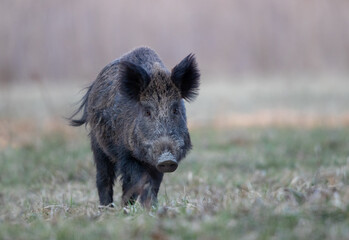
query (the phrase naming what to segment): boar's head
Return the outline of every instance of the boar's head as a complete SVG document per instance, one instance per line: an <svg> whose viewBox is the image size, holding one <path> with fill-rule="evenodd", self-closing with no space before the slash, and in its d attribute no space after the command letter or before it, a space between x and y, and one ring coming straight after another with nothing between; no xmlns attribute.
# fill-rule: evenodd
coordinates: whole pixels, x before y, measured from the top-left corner
<svg viewBox="0 0 349 240"><path fill-rule="evenodd" d="M191 101L198 95L199 81L200 75L194 55L190 54L185 58L169 72L161 63L156 63L151 67L151 71L147 71L140 66L129 62L120 62L120 88L122 95L126 97L132 104L132 109L129 109L133 117L129 136L127 141L133 156L140 161L144 162L162 172L172 172L176 170L179 162L184 158L186 154L191 148L191 142L187 126L186 113L184 104L184 100Z"/></svg>

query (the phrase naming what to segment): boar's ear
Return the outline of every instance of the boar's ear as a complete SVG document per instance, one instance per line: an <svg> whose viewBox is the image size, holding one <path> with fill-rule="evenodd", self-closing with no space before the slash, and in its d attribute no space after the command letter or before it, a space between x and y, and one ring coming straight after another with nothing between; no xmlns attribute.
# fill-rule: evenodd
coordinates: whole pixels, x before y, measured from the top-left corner
<svg viewBox="0 0 349 240"><path fill-rule="evenodd" d="M140 95L145 89L148 85L150 81L150 78L146 71L141 67L130 62L124 61L123 61L119 63L120 80L121 84L120 87L120 91L125 95L129 97L134 100L139 101L140 97Z"/></svg>
<svg viewBox="0 0 349 240"><path fill-rule="evenodd" d="M171 78L175 85L179 88L181 92L182 98L188 101L193 101L198 94L198 93L200 82L200 74L197 65L197 63L193 54L191 54L186 57L177 65L172 69Z"/></svg>

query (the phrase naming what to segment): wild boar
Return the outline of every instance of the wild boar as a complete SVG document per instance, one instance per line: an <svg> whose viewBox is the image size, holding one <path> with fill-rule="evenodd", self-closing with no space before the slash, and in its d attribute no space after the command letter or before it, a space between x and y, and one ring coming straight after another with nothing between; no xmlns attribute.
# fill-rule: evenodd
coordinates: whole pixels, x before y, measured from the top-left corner
<svg viewBox="0 0 349 240"><path fill-rule="evenodd" d="M157 202L157 196L164 173L176 171L178 165L192 147L187 125L186 112L184 100L190 102L198 95L200 80L200 75L194 55L190 54L170 71L164 65L155 51L146 47L141 47L135 49L110 63L100 72L96 79L88 88L77 111L70 118L70 124L74 126L89 125L91 144L97 172L96 181L101 206L113 206L113 187L115 179L120 176L122 183L122 201L124 205L134 204L138 197L141 204L148 208ZM76 118L79 112L83 112L81 118Z"/></svg>

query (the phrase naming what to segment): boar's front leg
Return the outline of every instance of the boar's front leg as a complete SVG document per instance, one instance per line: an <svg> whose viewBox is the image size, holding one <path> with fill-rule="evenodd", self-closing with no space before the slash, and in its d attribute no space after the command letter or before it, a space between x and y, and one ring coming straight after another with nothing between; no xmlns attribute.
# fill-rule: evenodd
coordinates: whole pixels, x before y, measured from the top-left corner
<svg viewBox="0 0 349 240"><path fill-rule="evenodd" d="M147 177L143 168L142 165L133 158L129 156L128 156L121 159L120 166L117 168L120 170L122 178L121 177L122 183L122 192L123 190L122 199L123 205L127 205L129 204L133 205L137 199L140 193L144 183L142 182L145 182Z"/></svg>
<svg viewBox="0 0 349 240"><path fill-rule="evenodd" d="M148 208L152 205L156 204L158 191L162 180L163 174L154 169L149 171L149 166L146 166L136 160L131 158L131 159L124 161L121 166L122 178L123 183L122 185L123 193L122 200L124 205L130 204L134 204L139 195L140 197L140 201L142 205Z"/></svg>
<svg viewBox="0 0 349 240"><path fill-rule="evenodd" d="M91 143L97 172L96 177L96 183L99 197L100 201L100 205L104 206L108 206L109 204L113 203L113 187L116 176L115 168L115 164L110 159L103 151L96 141L92 138Z"/></svg>
<svg viewBox="0 0 349 240"><path fill-rule="evenodd" d="M149 177L149 181L145 183L141 192L140 199L141 204L147 208L149 209L152 205L153 206L157 204L157 197L158 193L163 177L163 173L161 173L156 170L150 170L149 172L148 170Z"/></svg>

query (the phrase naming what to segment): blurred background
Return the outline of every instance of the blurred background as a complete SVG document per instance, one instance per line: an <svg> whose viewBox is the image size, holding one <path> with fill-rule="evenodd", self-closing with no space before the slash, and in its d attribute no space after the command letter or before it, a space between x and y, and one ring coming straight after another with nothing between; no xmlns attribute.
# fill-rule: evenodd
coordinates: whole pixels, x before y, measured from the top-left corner
<svg viewBox="0 0 349 240"><path fill-rule="evenodd" d="M95 1L91 0L0 0L0 118L9 125L9 119L31 118L38 121L55 120L64 122L63 116L69 116L83 92L78 91L93 81L99 72L107 63L138 46L145 45L155 49L169 69L190 53L195 53L202 73L201 95L196 102L188 106L191 127L211 124L219 126L285 124L297 125L338 124L345 125L349 123L349 90L347 77L349 68L349 2L344 0L274 0L254 1L250 0L176 1L146 0L142 1L110 0Z"/></svg>
<svg viewBox="0 0 349 240"><path fill-rule="evenodd" d="M0 0L0 239L228 239L233 236L238 239L348 239L349 229L349 0L111 0ZM84 92L104 66L134 48L143 45L151 47L158 53L166 66L171 69L190 53L195 53L201 73L200 93L195 102L186 104L189 127L194 149L175 174L168 174L164 179L159 195L159 208L154 208L149 214L139 208L123 208L121 204L121 186L115 185L115 210L99 209L97 192L95 186L95 169L87 135L89 129L71 127L66 119L75 111Z"/></svg>

